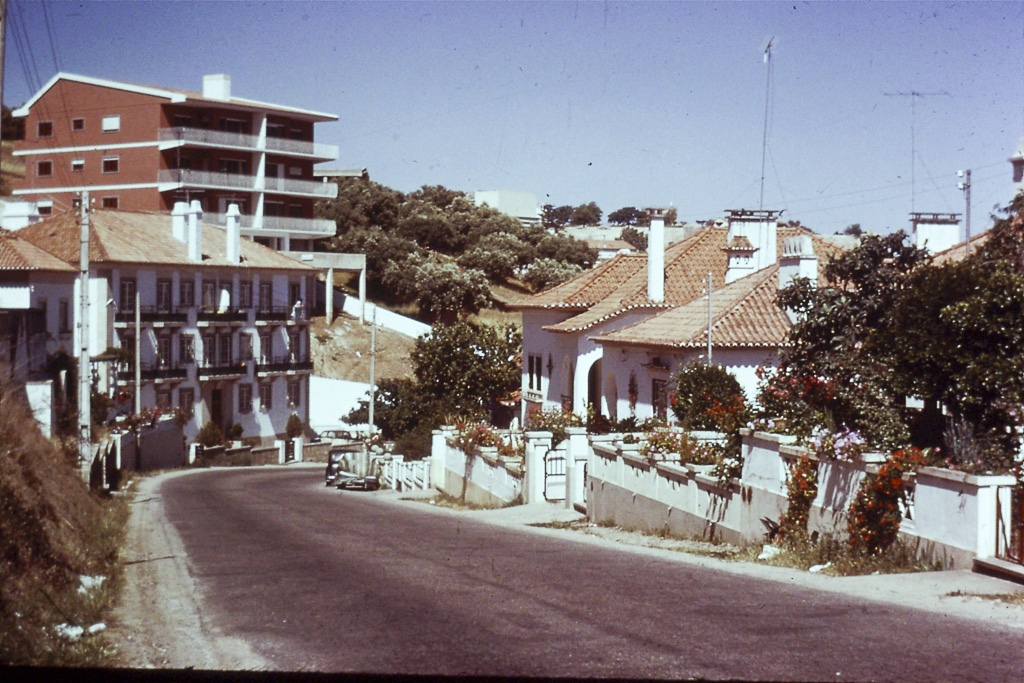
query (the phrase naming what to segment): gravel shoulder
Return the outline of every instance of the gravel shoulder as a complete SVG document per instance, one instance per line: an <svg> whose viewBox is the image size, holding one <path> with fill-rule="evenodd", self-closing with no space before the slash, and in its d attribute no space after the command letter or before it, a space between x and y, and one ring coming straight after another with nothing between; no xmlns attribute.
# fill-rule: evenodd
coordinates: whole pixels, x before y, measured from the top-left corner
<svg viewBox="0 0 1024 683"><path fill-rule="evenodd" d="M187 470L166 473L141 479L132 502L127 541L123 556L125 562L124 587L120 603L111 620L108 636L117 649L120 665L132 668L155 668L221 670L265 670L271 668L270 663L254 653L243 640L226 636L203 619L202 598L190 573L186 556L180 537L164 515L160 491L162 481L193 473Z"/></svg>

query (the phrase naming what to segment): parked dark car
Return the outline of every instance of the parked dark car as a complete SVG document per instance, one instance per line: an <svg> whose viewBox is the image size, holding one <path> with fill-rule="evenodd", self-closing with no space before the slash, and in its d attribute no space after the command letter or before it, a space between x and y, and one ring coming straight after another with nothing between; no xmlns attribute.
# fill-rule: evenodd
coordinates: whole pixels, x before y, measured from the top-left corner
<svg viewBox="0 0 1024 683"><path fill-rule="evenodd" d="M334 448L329 451L327 461L325 476L325 485L329 486L336 483L341 475L348 474L344 471L345 461L345 457L350 451L340 448Z"/></svg>
<svg viewBox="0 0 1024 683"><path fill-rule="evenodd" d="M377 490L381 487L377 476L366 476L364 477L340 477L338 481L337 488L351 490L361 490L370 491Z"/></svg>

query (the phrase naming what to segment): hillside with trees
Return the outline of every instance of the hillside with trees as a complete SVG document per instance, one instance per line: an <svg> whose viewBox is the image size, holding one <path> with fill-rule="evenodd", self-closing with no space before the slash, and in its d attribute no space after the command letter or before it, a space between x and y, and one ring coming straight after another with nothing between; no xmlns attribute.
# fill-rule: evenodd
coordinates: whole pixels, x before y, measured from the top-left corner
<svg viewBox="0 0 1024 683"><path fill-rule="evenodd" d="M594 264L597 253L573 237L548 231L543 226L528 226L487 206L476 206L468 194L440 186L426 186L407 194L358 178L338 178L338 198L318 203L317 216L334 220L337 226L336 236L327 241L326 250L367 255L367 284L370 296L392 305L414 304L422 320L450 322L493 305L492 286L498 285L526 293L562 282ZM600 219L600 209L592 203L579 208Z"/></svg>

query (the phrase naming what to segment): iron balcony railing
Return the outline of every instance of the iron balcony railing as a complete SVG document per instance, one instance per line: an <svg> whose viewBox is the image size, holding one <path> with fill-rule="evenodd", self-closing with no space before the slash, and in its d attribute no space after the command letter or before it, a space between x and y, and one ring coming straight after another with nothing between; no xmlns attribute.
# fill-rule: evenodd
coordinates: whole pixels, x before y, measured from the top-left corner
<svg viewBox="0 0 1024 683"><path fill-rule="evenodd" d="M177 379L186 379L188 374L188 364L183 362L176 363L160 361L156 362L144 362L140 364L140 380L147 381ZM135 375L133 363L124 363L118 370L117 376L120 381L129 382L134 380Z"/></svg>
<svg viewBox="0 0 1024 683"><path fill-rule="evenodd" d="M248 308L234 307L223 310L211 307L200 307L197 312L197 321L232 323L243 323L248 321Z"/></svg>
<svg viewBox="0 0 1024 683"><path fill-rule="evenodd" d="M177 322L182 323L187 322L189 308L181 306L141 306L139 310L141 323L164 322ZM129 310L120 309L114 314L115 322L130 323L135 322L135 312L133 308Z"/></svg>
<svg viewBox="0 0 1024 683"><path fill-rule="evenodd" d="M248 374L248 363L233 358L226 359L212 359L208 361L204 361L198 365L198 373L200 378L242 376Z"/></svg>
<svg viewBox="0 0 1024 683"><path fill-rule="evenodd" d="M338 187L335 183L326 183L313 181L271 177L264 178L261 187L258 176L221 172L203 171L188 169L163 169L158 172L158 183L169 187L160 187L161 192L184 187L191 187L235 190L240 189L252 192L271 192L283 194L309 196L320 198L336 198Z"/></svg>
<svg viewBox="0 0 1024 683"><path fill-rule="evenodd" d="M293 371L312 371L313 367L313 362L306 354L290 354L282 356L276 356L272 358L263 357L257 362L256 367L257 372L262 373L283 373Z"/></svg>
<svg viewBox="0 0 1024 683"><path fill-rule="evenodd" d="M281 154L309 157L325 160L337 159L339 148L335 145L325 144L302 140L266 136L264 144L261 149L258 136L246 134L185 127L161 128L158 134L158 141L165 143L178 142L184 144L190 144L217 147L230 147L249 150L264 150ZM172 147L177 145L162 145L163 148Z"/></svg>

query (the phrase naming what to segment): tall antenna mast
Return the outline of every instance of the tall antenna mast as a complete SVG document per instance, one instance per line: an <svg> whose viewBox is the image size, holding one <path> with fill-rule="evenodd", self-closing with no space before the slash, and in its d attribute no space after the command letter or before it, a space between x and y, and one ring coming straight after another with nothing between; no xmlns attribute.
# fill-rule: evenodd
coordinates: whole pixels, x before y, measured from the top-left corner
<svg viewBox="0 0 1024 683"><path fill-rule="evenodd" d="M762 152L760 187L759 210L763 210L763 203L767 139L769 112L770 90L772 69L771 58L771 50L774 36L771 36L765 45L763 61L767 65L766 84Z"/></svg>
<svg viewBox="0 0 1024 683"><path fill-rule="evenodd" d="M892 97L911 97L911 112L912 116L911 129L912 154L911 175L912 194L911 199L911 213L915 213L915 197L916 183L915 179L916 161L916 102L918 98L929 96L951 96L948 92L944 91L936 92L928 92L909 91L905 92L898 92L884 93L884 95Z"/></svg>

